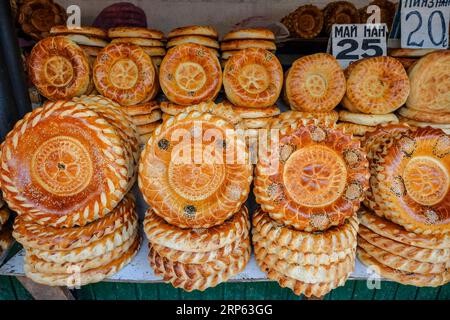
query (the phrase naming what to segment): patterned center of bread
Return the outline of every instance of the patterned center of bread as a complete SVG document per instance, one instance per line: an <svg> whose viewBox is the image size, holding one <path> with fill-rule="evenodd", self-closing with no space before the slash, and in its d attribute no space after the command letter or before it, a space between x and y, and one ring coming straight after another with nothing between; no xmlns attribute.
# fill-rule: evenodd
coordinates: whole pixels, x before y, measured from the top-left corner
<svg viewBox="0 0 450 320"><path fill-rule="evenodd" d="M113 64L110 70L109 75L110 80L113 85L118 88L126 90L134 87L138 79L139 70L136 64L130 59L124 58L125 59L120 59Z"/></svg>
<svg viewBox="0 0 450 320"><path fill-rule="evenodd" d="M383 80L378 77L374 75L372 75L367 77L364 81L364 90L367 95L371 98L378 98L382 97L385 93L387 89L387 85Z"/></svg>
<svg viewBox="0 0 450 320"><path fill-rule="evenodd" d="M258 64L250 64L243 67L240 71L238 79L241 87L246 91L252 94L258 94L264 91L268 88L270 83L269 80L269 75L266 69L262 66Z"/></svg>
<svg viewBox="0 0 450 320"><path fill-rule="evenodd" d="M321 97L326 93L327 89L327 81L322 75L318 74L311 74L307 76L305 86L311 96L316 97Z"/></svg>
<svg viewBox="0 0 450 320"><path fill-rule="evenodd" d="M352 19L351 16L346 13L340 13L336 15L335 20L336 24L348 24L352 23Z"/></svg>
<svg viewBox="0 0 450 320"><path fill-rule="evenodd" d="M310 14L304 14L303 16L302 14L300 21L298 22L299 24L300 29L304 31L311 31L314 29L315 25L315 17Z"/></svg>
<svg viewBox="0 0 450 320"><path fill-rule="evenodd" d="M45 76L47 80L52 86L59 87L63 87L69 84L72 79L74 75L74 71L72 66L69 60L64 57L60 56L51 56L46 62L44 68Z"/></svg>
<svg viewBox="0 0 450 320"><path fill-rule="evenodd" d="M206 199L217 191L222 184L225 178L225 168L222 155L220 152L211 153L199 144L194 145L191 153L191 144L185 144L185 147L181 146L180 151L172 153L171 161L169 165L168 178L170 184L177 194L188 200L197 201ZM199 156L204 159L195 159ZM189 154L192 156L185 156Z"/></svg>
<svg viewBox="0 0 450 320"><path fill-rule="evenodd" d="M35 28L41 32L44 32L49 31L52 26L53 26L54 16L50 8L40 8L38 9L33 11L30 19L31 23Z"/></svg>
<svg viewBox="0 0 450 320"><path fill-rule="evenodd" d="M438 161L431 157L421 156L419 157L415 157L409 161L403 172L403 178L408 195L415 201L426 206L434 205L442 201L448 192L450 180L449 178L449 174L444 166Z"/></svg>
<svg viewBox="0 0 450 320"><path fill-rule="evenodd" d="M205 85L207 78L206 74L203 68L200 64L193 62L184 62L179 64L176 70L175 74L175 78L177 83L183 90L190 91L197 91L201 89Z"/></svg>
<svg viewBox="0 0 450 320"><path fill-rule="evenodd" d="M32 158L32 176L46 191L59 196L68 196L76 194L80 192L88 186L93 175L93 170L91 158L87 149L77 140L71 137L65 136L60 136L49 139L45 142L37 149Z"/></svg>
<svg viewBox="0 0 450 320"><path fill-rule="evenodd" d="M315 145L300 149L294 152L285 164L283 175L284 183L289 194L295 202L303 206L314 207L329 205L339 198L345 189L347 177L347 170L344 160L333 150L327 147L318 145Z"/></svg>

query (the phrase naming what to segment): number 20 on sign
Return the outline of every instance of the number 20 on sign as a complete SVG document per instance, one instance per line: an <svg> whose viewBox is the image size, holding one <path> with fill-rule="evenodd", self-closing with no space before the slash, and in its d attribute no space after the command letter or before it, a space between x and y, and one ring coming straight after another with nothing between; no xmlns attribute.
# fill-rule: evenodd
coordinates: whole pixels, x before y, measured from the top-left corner
<svg viewBox="0 0 450 320"><path fill-rule="evenodd" d="M450 0L401 0L401 48L428 48L447 49L449 42L448 36L450 9Z"/></svg>

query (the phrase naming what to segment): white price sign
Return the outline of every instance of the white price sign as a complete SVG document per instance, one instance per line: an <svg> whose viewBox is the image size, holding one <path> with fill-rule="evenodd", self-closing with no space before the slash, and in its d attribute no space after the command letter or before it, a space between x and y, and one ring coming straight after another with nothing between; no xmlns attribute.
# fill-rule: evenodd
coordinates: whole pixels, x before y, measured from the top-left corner
<svg viewBox="0 0 450 320"><path fill-rule="evenodd" d="M401 48L434 48L447 49L449 42L448 36L450 9L450 0L401 0L401 7L400 21L401 25Z"/></svg>
<svg viewBox="0 0 450 320"><path fill-rule="evenodd" d="M340 25L333 25L331 36L332 48L332 52L343 68L347 67L351 62L365 58L379 56L383 56L387 54L386 43L387 32L388 32L386 24L344 24Z"/></svg>

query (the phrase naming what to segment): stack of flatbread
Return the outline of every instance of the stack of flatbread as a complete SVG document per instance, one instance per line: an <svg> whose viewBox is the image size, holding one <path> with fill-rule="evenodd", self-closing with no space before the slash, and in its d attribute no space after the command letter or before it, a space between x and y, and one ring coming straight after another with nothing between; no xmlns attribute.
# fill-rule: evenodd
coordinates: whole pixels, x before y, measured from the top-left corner
<svg viewBox="0 0 450 320"><path fill-rule="evenodd" d="M135 126L136 126L137 132L140 138L140 144L142 145L146 143L150 136L157 126L161 124L162 114L159 103L156 101L151 101L151 102L130 106L124 106L123 109L130 117Z"/></svg>
<svg viewBox="0 0 450 320"><path fill-rule="evenodd" d="M216 29L210 26L184 26L186 27L181 27L171 30L168 35L167 49L174 47L181 44L192 43L201 45L208 48L215 56L219 57L219 50L218 33Z"/></svg>
<svg viewBox="0 0 450 320"><path fill-rule="evenodd" d="M359 231L358 246L359 259L383 277L405 284L417 286L440 286L450 281L449 267L450 255L450 219L448 215L448 209L450 205L449 179L450 165L450 156L449 152L450 138L441 130L428 127L424 128L416 128L401 124L381 126L377 130L367 135L364 143L368 153L370 175L370 186L367 191L365 203L369 209L360 210L359 217L362 225Z"/></svg>
<svg viewBox="0 0 450 320"><path fill-rule="evenodd" d="M226 34L223 38L220 46L221 52L221 58L222 66L224 67L229 58L234 54L240 50L250 48L259 48L267 50L273 53L276 51L275 36L271 30L262 28L246 28L248 29L243 29L232 31Z"/></svg>
<svg viewBox="0 0 450 320"><path fill-rule="evenodd" d="M111 43L129 43L141 46L146 54L151 57L155 67L159 67L166 53L164 39L164 35L161 31L152 29L137 27L117 27L108 29L108 36L111 40Z"/></svg>
<svg viewBox="0 0 450 320"><path fill-rule="evenodd" d="M450 84L450 75L448 71L450 67L450 50L440 50L428 54L418 60L414 65L409 68L408 73L410 81L411 92L406 102L406 106L399 109L398 113L401 122L405 122L412 126L423 127L428 126L441 129L446 133L450 135L450 100L449 96Z"/></svg>
<svg viewBox="0 0 450 320"><path fill-rule="evenodd" d="M25 274L35 282L53 286L77 286L100 281L117 272L130 262L140 248L140 238L134 197L128 194L136 180L139 151L138 138L133 124L117 104L101 96L84 96L73 100L50 102L26 115L7 136L2 147L0 160L3 171L1 179L4 200L18 215L14 223L13 237L26 249Z"/></svg>
<svg viewBox="0 0 450 320"><path fill-rule="evenodd" d="M259 157L255 172L254 192L256 200L262 207L253 215L253 241L256 260L262 270L267 274L269 279L277 281L281 286L290 288L297 294L320 297L337 287L343 285L355 267L358 223L356 215L367 188L369 175L366 155L359 142L332 126L328 127L316 121L299 119L279 122L279 138L270 140L276 144L268 146L267 154Z"/></svg>
<svg viewBox="0 0 450 320"><path fill-rule="evenodd" d="M410 82L407 74L403 66L397 59L390 57L375 57L360 60L349 65L345 71L347 83L346 92L340 104L348 111L341 111L339 114L339 122L338 126L343 129L345 133L350 133L357 137L362 137L367 132L374 131L378 125L393 123L398 123L398 119L394 112L402 106L407 100L410 90Z"/></svg>
<svg viewBox="0 0 450 320"><path fill-rule="evenodd" d="M250 225L248 210L243 204L247 199L252 179L252 166L248 161L248 155L244 140L237 135L234 124L223 117L204 110L223 108L212 103L204 103L195 109L172 116L156 129L146 144L140 159L139 176L139 186L145 200L150 206L144 221L144 229L149 241L149 262L156 275L161 276L164 281L187 291L198 290L202 291L223 282L242 271L249 260L251 248L249 231Z"/></svg>

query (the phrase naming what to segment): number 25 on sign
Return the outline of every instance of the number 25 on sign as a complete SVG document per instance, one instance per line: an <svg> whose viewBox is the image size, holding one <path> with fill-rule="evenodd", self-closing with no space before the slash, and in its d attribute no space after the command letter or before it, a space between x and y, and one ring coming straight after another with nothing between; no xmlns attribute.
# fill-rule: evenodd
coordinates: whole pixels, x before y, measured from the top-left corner
<svg viewBox="0 0 450 320"><path fill-rule="evenodd" d="M401 0L401 48L434 48L447 49L449 42L448 36L450 9L450 0Z"/></svg>

